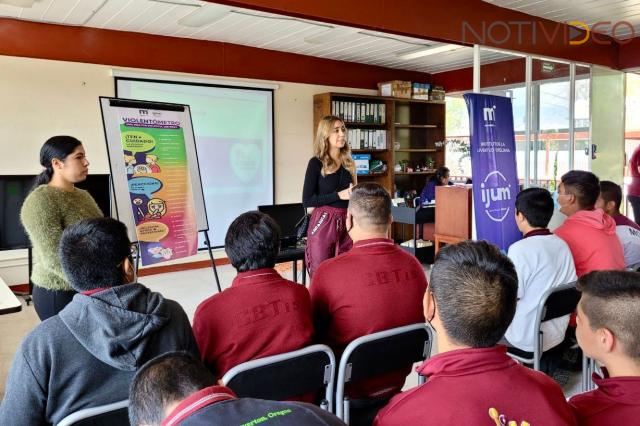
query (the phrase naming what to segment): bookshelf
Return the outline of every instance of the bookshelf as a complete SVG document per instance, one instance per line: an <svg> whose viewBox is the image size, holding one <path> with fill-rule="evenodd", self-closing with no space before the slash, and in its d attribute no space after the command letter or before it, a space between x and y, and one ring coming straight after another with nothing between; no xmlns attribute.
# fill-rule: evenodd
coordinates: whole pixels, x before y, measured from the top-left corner
<svg viewBox="0 0 640 426"><path fill-rule="evenodd" d="M441 101L430 101L338 93L333 92L314 95L314 121L313 136L322 117L329 115L336 115L344 117L353 154L370 154L373 160L380 160L387 164L387 171L379 174L358 175L358 182L374 181L386 188L395 197L396 190L402 193L413 190L419 195L428 178L435 173L435 168L445 165L445 151L443 146L438 146L436 142L445 140L445 103ZM421 171L394 171L394 166L404 161L415 170L419 166ZM432 167L427 167L428 159L434 160Z"/></svg>

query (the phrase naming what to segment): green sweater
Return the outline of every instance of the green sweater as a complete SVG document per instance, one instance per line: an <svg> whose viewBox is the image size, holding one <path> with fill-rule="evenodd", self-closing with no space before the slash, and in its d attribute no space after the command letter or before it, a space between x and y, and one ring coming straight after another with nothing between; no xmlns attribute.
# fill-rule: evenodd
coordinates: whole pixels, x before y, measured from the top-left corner
<svg viewBox="0 0 640 426"><path fill-rule="evenodd" d="M46 185L40 185L31 192L24 201L21 211L21 220L33 246L34 264L31 279L35 285L51 290L71 290L71 286L67 281L62 270L58 253L59 242L63 231L68 226L81 220L89 218L102 217L102 213L95 201L87 191L75 188L73 192L66 191Z"/></svg>

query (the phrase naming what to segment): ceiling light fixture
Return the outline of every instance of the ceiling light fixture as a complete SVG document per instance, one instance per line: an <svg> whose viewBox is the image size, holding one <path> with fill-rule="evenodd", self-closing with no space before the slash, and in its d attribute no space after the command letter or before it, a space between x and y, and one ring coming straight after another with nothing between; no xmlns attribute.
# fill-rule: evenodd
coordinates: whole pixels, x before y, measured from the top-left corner
<svg viewBox="0 0 640 426"><path fill-rule="evenodd" d="M211 24L220 20L227 16L231 11L227 8L211 5L204 5L202 6L183 17L178 20L178 24L185 26L198 28L207 25Z"/></svg>
<svg viewBox="0 0 640 426"><path fill-rule="evenodd" d="M304 43L315 44L322 44L331 42L339 40L350 36L351 35L358 33L359 29L355 28L345 27L330 27L325 30L315 35L309 36L304 38Z"/></svg>
<svg viewBox="0 0 640 426"><path fill-rule="evenodd" d="M426 45L419 48L408 51L395 53L398 59L409 60L431 55L447 52L460 49L465 47L465 46L453 44L440 44L436 45Z"/></svg>

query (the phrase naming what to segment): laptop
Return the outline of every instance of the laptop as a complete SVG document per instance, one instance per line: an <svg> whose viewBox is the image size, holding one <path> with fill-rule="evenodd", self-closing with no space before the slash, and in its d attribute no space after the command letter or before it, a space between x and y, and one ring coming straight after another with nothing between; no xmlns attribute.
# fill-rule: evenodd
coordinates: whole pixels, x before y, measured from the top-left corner
<svg viewBox="0 0 640 426"><path fill-rule="evenodd" d="M297 238L296 225L304 215L305 211L302 203L289 203L291 204L267 205L258 206L258 211L259 211L268 215L279 225L281 233L280 244L282 249L295 247L297 243Z"/></svg>

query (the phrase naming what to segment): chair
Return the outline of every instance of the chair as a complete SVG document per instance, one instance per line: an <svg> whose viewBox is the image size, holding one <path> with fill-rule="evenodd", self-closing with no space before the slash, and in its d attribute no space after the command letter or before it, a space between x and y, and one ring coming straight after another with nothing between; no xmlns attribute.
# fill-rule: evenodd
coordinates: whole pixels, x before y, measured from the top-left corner
<svg viewBox="0 0 640 426"><path fill-rule="evenodd" d="M593 390L597 387L596 386L592 378L592 373L602 374L602 371L596 363L594 359L587 357L583 352L582 361L581 389L582 393Z"/></svg>
<svg viewBox="0 0 640 426"><path fill-rule="evenodd" d="M537 310L535 320L533 326L538 339L534 339L534 352L523 351L517 348L509 347L508 352L509 356L525 364L533 364L535 370L540 371L540 362L543 352L543 334L541 330L541 326L542 322L568 315L575 312L580 298L580 294L575 287L576 282L571 282L548 290L542 295L541 302Z"/></svg>
<svg viewBox="0 0 640 426"><path fill-rule="evenodd" d="M100 406L83 409L70 414L60 421L56 426L106 426L119 425L117 426L129 425L128 410L128 400L125 400Z"/></svg>
<svg viewBox="0 0 640 426"><path fill-rule="evenodd" d="M295 351L248 361L232 368L222 377L222 382L240 397L247 397L272 400L285 400L316 392L324 387L326 402L320 406L332 413L333 399L333 387L336 365L335 357L332 350L328 346L317 344Z"/></svg>
<svg viewBox="0 0 640 426"><path fill-rule="evenodd" d="M350 382L371 378L404 368L416 362L422 361L430 356L433 339L431 329L425 324L421 323L396 328L367 335L354 340L345 348L340 361L338 375L336 379L337 386L336 393L336 415L349 425L350 400L345 395L345 385ZM424 383L424 378L420 376L420 383Z"/></svg>

